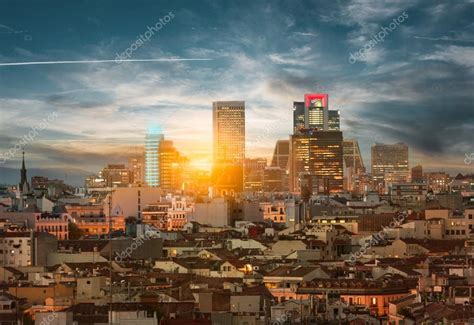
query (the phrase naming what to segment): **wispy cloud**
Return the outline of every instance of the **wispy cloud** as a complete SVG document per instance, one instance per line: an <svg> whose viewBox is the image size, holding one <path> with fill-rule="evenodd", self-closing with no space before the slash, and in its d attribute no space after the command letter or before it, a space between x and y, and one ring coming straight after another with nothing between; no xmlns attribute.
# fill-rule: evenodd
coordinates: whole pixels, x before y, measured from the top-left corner
<svg viewBox="0 0 474 325"><path fill-rule="evenodd" d="M40 61L18 62L14 62L0 63L0 66L14 66L37 65L46 65L69 64L83 64L106 63L116 63L116 60L70 60L66 61ZM125 59L120 62L168 62L191 61L208 61L213 59L205 58L160 58L158 59Z"/></svg>
<svg viewBox="0 0 474 325"><path fill-rule="evenodd" d="M462 66L473 67L474 65L474 47L464 47L452 45L446 47L438 46L438 50L434 53L425 55L420 58L423 60L436 60L440 61L451 62Z"/></svg>
<svg viewBox="0 0 474 325"><path fill-rule="evenodd" d="M294 32L294 35L298 36L309 37L317 37L318 35L317 33L313 32Z"/></svg>
<svg viewBox="0 0 474 325"><path fill-rule="evenodd" d="M466 39L451 37L446 36L438 37L433 37L417 36L413 36L413 38L418 39L434 41L440 41L455 42L459 42L474 43L474 39Z"/></svg>

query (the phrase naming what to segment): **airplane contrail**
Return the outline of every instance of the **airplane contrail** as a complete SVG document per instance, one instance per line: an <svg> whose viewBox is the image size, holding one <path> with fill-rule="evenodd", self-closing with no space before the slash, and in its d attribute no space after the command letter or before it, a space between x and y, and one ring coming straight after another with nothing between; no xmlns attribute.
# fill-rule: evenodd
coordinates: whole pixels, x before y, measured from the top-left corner
<svg viewBox="0 0 474 325"><path fill-rule="evenodd" d="M100 63L119 63L115 60L70 60L68 61L41 61L19 62L13 62L1 63L0 61L0 66L14 66L35 65L41 65L64 64L77 64ZM208 61L213 59L203 58L198 58L194 59L188 58L162 58L160 59L128 59L120 60L121 63L126 62L163 62L184 61Z"/></svg>

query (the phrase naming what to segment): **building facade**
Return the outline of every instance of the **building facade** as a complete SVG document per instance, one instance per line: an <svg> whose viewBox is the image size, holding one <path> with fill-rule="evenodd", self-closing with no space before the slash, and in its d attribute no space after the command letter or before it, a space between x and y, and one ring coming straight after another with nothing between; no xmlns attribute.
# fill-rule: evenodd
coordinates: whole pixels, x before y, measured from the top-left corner
<svg viewBox="0 0 474 325"><path fill-rule="evenodd" d="M160 187L165 190L173 191L178 190L182 188L183 178L183 170L186 165L187 161L185 157L182 157L178 151L174 146L173 142L169 140L163 140L160 144L159 154L160 176Z"/></svg>
<svg viewBox="0 0 474 325"><path fill-rule="evenodd" d="M290 164L290 191L295 192L300 192L302 188L306 186L313 193L335 193L343 191L343 141L342 132L338 131L322 131L311 129L300 134L292 135L290 142L291 161Z"/></svg>
<svg viewBox="0 0 474 325"><path fill-rule="evenodd" d="M212 176L214 195L219 196L233 195L243 191L243 171L245 155L245 101L218 101L213 103L213 174Z"/></svg>
<svg viewBox="0 0 474 325"><path fill-rule="evenodd" d="M144 172L145 174L144 165L144 153L129 157L128 162L128 168L131 172L133 181L134 184L139 185L144 184Z"/></svg>
<svg viewBox="0 0 474 325"><path fill-rule="evenodd" d="M297 134L300 130L305 129L305 103L303 102L293 102L293 134Z"/></svg>
<svg viewBox="0 0 474 325"><path fill-rule="evenodd" d="M156 187L160 187L160 168L159 153L160 143L163 141L164 137L159 128L149 128L146 135L145 152L145 183L149 186Z"/></svg>
<svg viewBox="0 0 474 325"><path fill-rule="evenodd" d="M408 151L408 147L405 143L389 144L376 143L371 147L372 170L373 181L383 189L385 182L385 174L391 172L401 172L409 174Z"/></svg>
<svg viewBox="0 0 474 325"><path fill-rule="evenodd" d="M127 186L133 183L133 177L132 173L125 165L121 164L109 164L101 171L100 176L105 182L105 186L110 187L114 187Z"/></svg>

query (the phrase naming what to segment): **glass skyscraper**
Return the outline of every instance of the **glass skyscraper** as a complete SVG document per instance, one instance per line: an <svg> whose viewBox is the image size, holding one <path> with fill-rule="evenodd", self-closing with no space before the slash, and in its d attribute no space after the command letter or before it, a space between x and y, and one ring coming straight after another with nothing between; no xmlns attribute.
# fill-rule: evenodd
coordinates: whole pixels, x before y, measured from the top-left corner
<svg viewBox="0 0 474 325"><path fill-rule="evenodd" d="M305 103L303 102L294 102L293 105L293 133L296 134L300 132L300 130L306 129L305 128Z"/></svg>
<svg viewBox="0 0 474 325"><path fill-rule="evenodd" d="M213 140L214 144L213 157L213 186L215 190L215 194L224 196L229 195L231 196L243 190L243 168L245 156L245 101L218 101L213 103Z"/></svg>
<svg viewBox="0 0 474 325"><path fill-rule="evenodd" d="M340 129L340 111L338 110L328 110L328 130L331 131L339 131Z"/></svg>
<svg viewBox="0 0 474 325"><path fill-rule="evenodd" d="M155 187L160 187L160 165L159 152L160 144L164 139L161 128L157 126L149 127L146 135L145 150L145 182L148 186Z"/></svg>
<svg viewBox="0 0 474 325"><path fill-rule="evenodd" d="M305 128L309 129L328 130L328 94L305 94L305 108L306 106L305 115Z"/></svg>
<svg viewBox="0 0 474 325"><path fill-rule="evenodd" d="M406 179L409 175L408 151L408 147L405 143L387 144L376 143L371 147L372 169L372 176L374 181L378 184L385 185L385 177L386 173L395 173L404 174Z"/></svg>
<svg viewBox="0 0 474 325"><path fill-rule="evenodd" d="M290 163L290 191L295 192L300 192L303 184L309 188L313 194L322 194L337 193L343 191L343 136L341 131L323 131L311 129L304 132L290 136L290 150L291 154Z"/></svg>

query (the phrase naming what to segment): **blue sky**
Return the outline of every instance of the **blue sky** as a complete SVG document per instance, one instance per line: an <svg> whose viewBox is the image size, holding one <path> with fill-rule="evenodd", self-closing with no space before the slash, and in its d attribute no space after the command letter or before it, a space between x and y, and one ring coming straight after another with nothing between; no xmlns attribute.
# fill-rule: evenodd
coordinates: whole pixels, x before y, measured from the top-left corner
<svg viewBox="0 0 474 325"><path fill-rule="evenodd" d="M474 3L466 1L264 1L77 1L3 0L0 5L0 151L4 154L35 126L54 112L58 116L25 145L30 165L36 168L67 167L97 172L105 163L123 162L143 145L147 125L158 124L182 152L206 166L212 151L212 127L211 102L215 100L245 100L247 107L247 156L269 157L277 139L286 139L291 131L292 102L303 99L304 92L328 92L330 109L341 109L343 137L359 139L366 165L370 165L370 145L376 142L392 143L402 141L410 146L411 166L421 162L428 170L472 172L474 164L464 164L465 155L473 153L474 115L473 75L474 71ZM131 60L178 58L207 60L193 61L97 63L6 66L1 63L53 61L113 60L171 11L173 17L129 56ZM407 18L367 51L365 56L353 64L349 60L350 56L368 44L373 36L405 12ZM18 152L2 166L17 168L21 156Z"/></svg>

